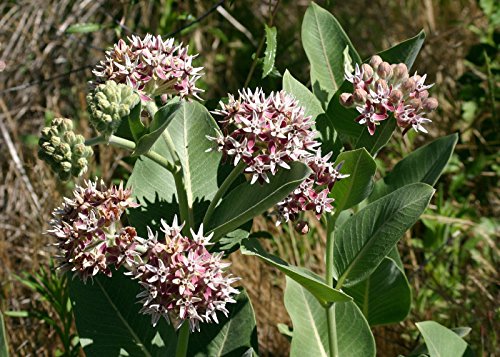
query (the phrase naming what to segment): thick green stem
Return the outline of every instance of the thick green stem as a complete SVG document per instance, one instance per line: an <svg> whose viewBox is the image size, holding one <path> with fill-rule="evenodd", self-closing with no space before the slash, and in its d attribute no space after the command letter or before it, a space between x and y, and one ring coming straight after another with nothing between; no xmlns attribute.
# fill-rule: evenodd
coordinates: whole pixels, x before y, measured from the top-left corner
<svg viewBox="0 0 500 357"><path fill-rule="evenodd" d="M237 166L235 166L229 175L225 179L214 196L206 212L203 223L205 227L208 223L217 205L222 197L227 191L231 185L238 176L242 172L245 165L243 161L240 161Z"/></svg>
<svg viewBox="0 0 500 357"><path fill-rule="evenodd" d="M335 226L336 216L332 215L326 215L327 223L327 229L326 252L326 279L325 277L326 284L333 287L333 271L334 267L333 263L334 247L334 232ZM327 320L328 332L328 339L330 352L330 356L334 357L338 357L338 349L336 329L335 310L334 303L329 306L325 307Z"/></svg>
<svg viewBox="0 0 500 357"><path fill-rule="evenodd" d="M186 321L184 321L179 329L176 351L176 357L185 357L187 356L187 352L189 340L189 323L186 319Z"/></svg>

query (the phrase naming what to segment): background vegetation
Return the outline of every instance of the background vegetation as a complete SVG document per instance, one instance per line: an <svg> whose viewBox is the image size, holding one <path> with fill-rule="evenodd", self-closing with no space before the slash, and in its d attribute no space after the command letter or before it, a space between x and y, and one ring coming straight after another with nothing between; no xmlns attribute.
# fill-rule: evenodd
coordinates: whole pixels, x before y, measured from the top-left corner
<svg viewBox="0 0 500 357"><path fill-rule="evenodd" d="M17 356L79 355L73 336L71 313L65 288L66 281L54 273L50 261L54 251L49 238L43 234L52 210L72 186L58 181L36 157L37 134L46 121L55 116L70 117L80 122L80 131L90 136L85 105L87 82L92 78L91 69L117 38L134 33L141 35L151 33L172 36L188 44L193 52L199 52L198 64L205 66L204 86L207 90L203 96L209 108L229 92L234 92L245 84L251 87L264 86L267 90L280 89L281 79L277 72L263 80L261 62L264 24L276 26L278 31L277 71L283 74L286 68L298 79L307 83L308 70L300 39L300 24L309 0L175 1L171 0L137 1L5 0L0 3L0 307L4 315L11 354ZM469 326L473 329L467 338L478 356L498 356L499 306L498 247L500 207L498 180L500 171L498 113L500 10L494 0L351 0L351 1L317 1L336 15L364 58L426 29L427 40L414 68L437 83L432 92L441 101L429 136L410 136L383 150L377 159L389 165L432 138L454 132L460 133L459 144L446 173L438 184L438 191L428 211L401 243L405 267L413 288L413 311L404 324L375 328L379 356L393 356L410 351L418 343L413 322L432 319L448 327ZM282 302L284 277L254 258L238 255L233 258L233 272L242 276L257 313L262 355L287 355L288 341L280 334L276 322L290 323ZM275 238L266 242L269 248L291 263L303 265L319 272L323 265L325 240L320 226L315 226L307 236L298 236L287 226L277 231L264 217L254 223L254 230L269 229ZM98 175L108 182L128 177L132 163L119 152L107 149L98 152L87 177Z"/></svg>

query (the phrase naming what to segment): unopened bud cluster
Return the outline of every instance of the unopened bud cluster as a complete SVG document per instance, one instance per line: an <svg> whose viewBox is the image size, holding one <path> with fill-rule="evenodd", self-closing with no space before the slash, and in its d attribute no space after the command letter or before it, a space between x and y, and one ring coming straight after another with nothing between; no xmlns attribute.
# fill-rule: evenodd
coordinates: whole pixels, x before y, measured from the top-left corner
<svg viewBox="0 0 500 357"><path fill-rule="evenodd" d="M139 95L130 87L124 84L120 84L112 81L107 81L106 83L98 85L94 90L87 95L88 110L90 115L90 123L98 132L109 138L113 134L114 134L120 125L123 118L127 117L130 113L140 101Z"/></svg>
<svg viewBox="0 0 500 357"><path fill-rule="evenodd" d="M130 200L130 190L123 188L121 183L119 187L113 186L108 189L103 182L97 182L85 181L85 187L77 186L73 193L73 199L65 198L63 205L53 211L54 219L50 222L51 228L48 233L57 239L57 245L61 253L60 260L60 269L67 271L72 271L84 281L100 272L108 276L112 276L111 266L118 268L123 264L132 262L136 253L134 251L136 232L133 227L119 228L119 220L126 208L139 206Z"/></svg>
<svg viewBox="0 0 500 357"><path fill-rule="evenodd" d="M261 89L256 89L254 93L248 89L240 92L237 100L230 94L228 104L220 103L221 109L214 112L224 117L220 122L222 126L222 134L208 138L216 143L218 150L233 161L235 167L240 161L245 163L245 172L252 175L251 182L269 182L269 175L275 175L278 169L290 169L289 163L299 161L308 165L313 172L301 185L276 207L277 223L299 220L300 212L312 210L318 217L325 212L332 212L334 199L328 196L335 182L346 176L339 173L340 167L334 168L328 160L332 154L321 157L321 151L315 149L321 144L315 139L316 133L312 128L315 124L310 115L305 117L305 111L292 96L283 91L272 93L267 97ZM299 231L303 232L306 228L302 227Z"/></svg>
<svg viewBox="0 0 500 357"><path fill-rule="evenodd" d="M87 171L88 166L88 162L87 158L93 154L93 150L84 144L85 140L83 136L75 134L73 130L73 124L70 119L62 118L54 118L49 127L44 127L41 132L41 136L39 140L39 147L38 154L39 158L47 162L53 171L58 175L61 180L68 180L71 176L78 177Z"/></svg>
<svg viewBox="0 0 500 357"><path fill-rule="evenodd" d="M437 108L438 102L435 98L429 97L428 89L434 84L425 85L426 75L421 76L417 74L410 76L407 67L404 63L390 64L382 60L380 56L373 56L369 63L365 63L360 66L356 64L354 73L346 69L345 78L354 85L354 93L342 93L340 97L341 104L347 107L354 106L360 114L355 120L359 123L367 126L369 133L373 135L378 124L388 118L390 113L394 113L398 126L403 128L403 135L412 127L415 131L428 132L422 125L432 121L425 117Z"/></svg>
<svg viewBox="0 0 500 357"><path fill-rule="evenodd" d="M106 59L100 62L93 71L97 78L97 82L101 83L110 80L127 85L137 90L143 100L150 100L157 96L165 96L165 99L173 96L188 97L197 97L203 91L196 87L196 82L201 76L202 67L192 67L192 61L196 56L188 55L188 48L181 45L175 45L173 37L164 41L160 36L154 36L147 34L143 39L133 34L127 41L120 39L113 49L106 52Z"/></svg>
<svg viewBox="0 0 500 357"><path fill-rule="evenodd" d="M144 289L138 296L143 306L141 312L150 315L155 326L162 315L167 321L171 319L178 325L185 320L189 321L191 331L199 330L199 323L219 322L215 312L220 311L228 316L227 303L235 303L234 296L240 292L230 285L240 279L223 272L230 264L221 262L222 252L211 255L206 248L212 235L204 237L202 224L197 234L191 229L191 238L184 236L181 232L183 224L179 226L176 216L171 226L162 220L162 234L160 240L148 227L148 239L137 238L145 251L134 265L131 273Z"/></svg>

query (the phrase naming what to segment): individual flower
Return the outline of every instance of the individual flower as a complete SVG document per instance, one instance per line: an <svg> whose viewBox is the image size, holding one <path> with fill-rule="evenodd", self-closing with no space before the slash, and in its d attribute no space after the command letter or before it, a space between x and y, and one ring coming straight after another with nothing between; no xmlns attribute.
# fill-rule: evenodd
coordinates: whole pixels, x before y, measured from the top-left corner
<svg viewBox="0 0 500 357"><path fill-rule="evenodd" d="M50 223L51 229L47 232L58 240L56 244L60 251L60 269L67 271L72 271L84 281L100 272L108 276L112 275L110 266L114 265L117 269L124 263L131 263L135 255L134 250L136 233L134 227L119 228L119 220L125 209L139 206L130 200L131 190L123 188L122 182L119 187L113 186L108 189L102 181L98 182L85 181L85 187L77 186L74 191L72 198L65 198L62 206L57 208L53 212L53 218Z"/></svg>
<svg viewBox="0 0 500 357"><path fill-rule="evenodd" d="M221 262L223 252L212 254L206 249L212 235L204 236L202 224L197 233L191 229L191 238L184 236L181 232L184 224L179 226L176 216L171 226L163 220L161 221L163 233L160 238L148 228L148 239L136 238L136 242L141 245L142 256L135 262L131 275L138 280L143 289L137 296L143 305L142 313L151 315L153 327L162 316L168 321L173 320L177 327L184 321L189 321L191 331L199 330L199 324L213 322L218 323L217 312L220 311L227 316L229 312L226 307L226 303L235 303L234 296L240 292L230 285L240 279L225 273L225 269L231 264Z"/></svg>
<svg viewBox="0 0 500 357"><path fill-rule="evenodd" d="M88 110L90 115L90 123L97 131L108 137L115 133L120 125L123 118L127 117L140 101L139 95L135 93L132 88L124 84L116 83L112 81L108 81L99 85L87 95Z"/></svg>
<svg viewBox="0 0 500 357"><path fill-rule="evenodd" d="M222 125L222 133L217 133L215 137L206 136L217 144L217 150L221 152L236 165L240 162L245 162L245 172L252 175L251 183L260 182L269 182L269 175L275 175L279 167L286 169L290 168L289 163L293 161L303 161L312 149L316 148L320 144L314 139L315 131L311 128L314 124L310 116L305 115L304 110L293 97L283 91L271 93L267 98L262 89L257 88L253 93L250 89L240 91L238 99L230 94L228 104L220 103L221 108L213 112L224 117L219 121Z"/></svg>
<svg viewBox="0 0 500 357"><path fill-rule="evenodd" d="M345 79L353 84L354 89L353 93L342 93L340 97L341 104L347 107L354 106L360 115L354 121L367 126L370 135L374 135L377 125L388 118L390 113L394 114L398 126L402 128L404 134L411 128L418 132L428 133L423 125L432 121L426 116L437 108L438 104L437 99L429 97L428 89L434 84L425 84L426 75L421 76L416 73L410 77L407 66L403 63L391 64L385 62L378 56L373 56L369 64L365 63L360 66L356 64L354 72L346 69Z"/></svg>
<svg viewBox="0 0 500 357"><path fill-rule="evenodd" d="M73 130L73 124L70 119L62 118L54 118L49 126L43 128L41 132L41 136L38 143L39 147L38 154L39 158L47 162L55 173L58 174L59 178L64 181L68 180L71 176L78 177L84 174L87 170L88 166L88 162L87 158L93 154L93 150L84 144L85 140L83 136L75 134Z"/></svg>
<svg viewBox="0 0 500 357"><path fill-rule="evenodd" d="M199 98L198 94L203 91L196 87L196 82L201 76L202 67L193 67L192 62L196 55L188 55L188 46L175 45L173 37L164 41L160 36L154 36L148 34L143 38L133 35L126 41L120 39L113 49L106 51L106 58L97 65L93 72L97 79L97 83L102 83L110 80L127 85L137 90L143 100L150 100L157 96L163 96L167 98L174 96Z"/></svg>

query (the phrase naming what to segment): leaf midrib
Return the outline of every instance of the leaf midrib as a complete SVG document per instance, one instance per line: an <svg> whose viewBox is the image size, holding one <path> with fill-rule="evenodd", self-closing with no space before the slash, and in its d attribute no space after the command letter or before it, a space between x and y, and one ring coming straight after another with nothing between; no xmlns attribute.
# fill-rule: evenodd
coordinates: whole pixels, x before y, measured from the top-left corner
<svg viewBox="0 0 500 357"><path fill-rule="evenodd" d="M311 311L309 302L305 294L305 289L301 288L300 287L300 292L304 301L306 302L306 310L309 316L314 334L318 342L318 344L321 348L322 356L328 357L324 346L322 342L321 337L319 334L315 321Z"/></svg>
<svg viewBox="0 0 500 357"><path fill-rule="evenodd" d="M319 26L319 20L317 15L316 8L313 7L313 11L315 20L315 24L319 35L321 47L321 50L324 57L330 78L333 84L333 91L335 92L338 88L333 71L326 52L326 48L323 37L322 33Z"/></svg>
<svg viewBox="0 0 500 357"><path fill-rule="evenodd" d="M104 288L99 280L100 279L96 279L98 285L102 292L104 296L111 306L116 313L118 317L128 331L132 337L137 343L137 346L144 352L145 356L149 357L153 357L150 353L146 348L144 344L132 328L128 323L110 297Z"/></svg>

